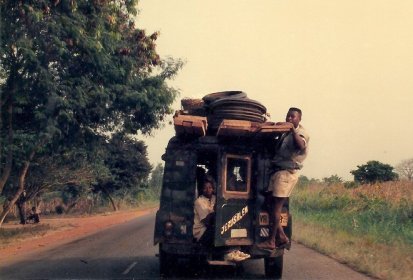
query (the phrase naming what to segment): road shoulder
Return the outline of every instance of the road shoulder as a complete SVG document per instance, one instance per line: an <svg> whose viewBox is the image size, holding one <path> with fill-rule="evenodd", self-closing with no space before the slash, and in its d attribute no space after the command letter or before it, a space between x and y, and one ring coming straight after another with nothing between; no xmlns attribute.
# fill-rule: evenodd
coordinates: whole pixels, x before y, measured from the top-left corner
<svg viewBox="0 0 413 280"><path fill-rule="evenodd" d="M101 215L81 217L61 218L48 219L43 218L40 223L50 225L53 229L40 236L30 236L21 240L8 244L0 249L0 264L4 265L6 263L15 261L26 256L26 255L50 249L70 242L108 228L112 226L127 222L133 219L156 211L158 207L148 207L143 209L106 213ZM17 225L6 225L6 227L11 227ZM34 225L25 225L26 228Z"/></svg>

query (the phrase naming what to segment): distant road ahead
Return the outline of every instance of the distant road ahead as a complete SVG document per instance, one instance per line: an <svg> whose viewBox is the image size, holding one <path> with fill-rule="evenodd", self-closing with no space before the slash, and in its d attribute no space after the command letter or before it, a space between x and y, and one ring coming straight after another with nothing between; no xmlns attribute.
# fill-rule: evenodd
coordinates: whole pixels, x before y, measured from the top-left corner
<svg viewBox="0 0 413 280"><path fill-rule="evenodd" d="M157 246L153 246L154 213L138 218L124 224L119 225L59 247L37 254L32 254L23 260L5 266L0 263L0 279L116 279L132 279L155 279L159 278L157 251ZM315 279L319 280L326 279L348 279L357 280L372 279L354 271L330 258L324 256L299 244L293 244L292 250L286 253L284 261L284 279ZM217 277L224 278L255 279L264 277L263 260L252 260L244 262L244 274L238 277L231 271L214 268Z"/></svg>

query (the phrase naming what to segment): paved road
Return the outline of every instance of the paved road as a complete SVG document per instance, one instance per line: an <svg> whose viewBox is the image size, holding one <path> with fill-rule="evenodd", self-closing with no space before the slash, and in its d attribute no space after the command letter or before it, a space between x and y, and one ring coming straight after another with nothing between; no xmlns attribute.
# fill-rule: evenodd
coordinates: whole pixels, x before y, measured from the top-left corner
<svg viewBox="0 0 413 280"><path fill-rule="evenodd" d="M0 279L133 279L159 279L157 252L157 247L153 246L152 238L154 221L154 214L150 214L123 224L119 225L59 247L40 253L32 254L17 262L0 265ZM343 279L362 280L370 278L356 272L332 259L319 254L298 244L293 244L292 250L286 253L284 261L284 279ZM211 274L200 276L208 279L212 275L217 278L264 279L263 260L251 260L245 262L242 276L236 276L233 270L226 268L214 268Z"/></svg>

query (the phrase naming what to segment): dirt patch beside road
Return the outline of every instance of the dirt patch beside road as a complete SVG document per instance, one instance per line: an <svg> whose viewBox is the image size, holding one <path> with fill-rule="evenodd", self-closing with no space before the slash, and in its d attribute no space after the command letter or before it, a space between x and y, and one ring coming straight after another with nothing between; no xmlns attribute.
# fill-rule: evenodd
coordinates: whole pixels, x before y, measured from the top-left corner
<svg viewBox="0 0 413 280"><path fill-rule="evenodd" d="M15 240L6 245L2 244L0 248L0 263L3 264L6 262L12 261L31 253L48 249L55 247L94 233L112 226L123 223L140 216L156 211L158 207L148 207L150 208L135 210L114 212L93 216L62 218L51 218L53 219L42 218L40 225L48 225L51 229L41 233L27 236L21 239ZM37 227L32 224L25 225L21 225L10 223L2 225L4 229L14 229L32 227Z"/></svg>

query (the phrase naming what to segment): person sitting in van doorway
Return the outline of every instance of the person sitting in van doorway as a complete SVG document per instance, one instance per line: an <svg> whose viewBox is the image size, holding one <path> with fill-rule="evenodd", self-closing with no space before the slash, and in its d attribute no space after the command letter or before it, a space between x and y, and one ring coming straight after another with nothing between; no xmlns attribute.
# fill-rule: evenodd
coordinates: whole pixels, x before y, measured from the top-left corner
<svg viewBox="0 0 413 280"><path fill-rule="evenodd" d="M204 180L202 189L202 193L196 200L194 206L194 216L193 235L196 240L200 243L208 247L213 246L214 234L214 219L215 221L214 209L216 201L216 196L214 195L215 187L214 180L210 176L206 176Z"/></svg>
<svg viewBox="0 0 413 280"><path fill-rule="evenodd" d="M286 235L280 223L282 208L285 202L291 193L298 180L298 170L302 168L302 164L307 155L308 149L309 136L303 126L300 124L302 113L300 109L293 107L288 110L286 118L286 123L276 123L279 124L284 124L288 123L292 124L291 131L281 141L280 146L275 155L273 160L274 168L274 172L271 176L268 187L267 200L269 202L270 216L273 221L270 238L266 241L256 245L260 248L266 249L285 248L289 248L290 244L290 240Z"/></svg>
<svg viewBox="0 0 413 280"><path fill-rule="evenodd" d="M215 213L214 209L216 201L216 196L214 195L215 187L214 181L211 176L206 176L203 184L202 193L196 200L194 206L194 218L193 235L196 240L203 245L208 248L213 248L214 244L215 217ZM250 258L250 255L240 251L236 248L231 249L223 246L220 250L224 255L224 259L228 261L233 261L238 262Z"/></svg>

